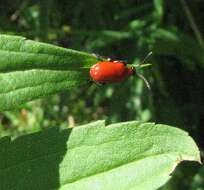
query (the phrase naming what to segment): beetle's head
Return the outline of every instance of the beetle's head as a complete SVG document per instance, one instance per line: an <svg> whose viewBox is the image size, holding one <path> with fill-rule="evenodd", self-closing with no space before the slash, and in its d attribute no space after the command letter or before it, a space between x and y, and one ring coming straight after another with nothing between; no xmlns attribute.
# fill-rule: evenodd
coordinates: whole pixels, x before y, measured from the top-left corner
<svg viewBox="0 0 204 190"><path fill-rule="evenodd" d="M136 70L135 67L131 67L127 68L127 75L130 76L135 75L136 74Z"/></svg>

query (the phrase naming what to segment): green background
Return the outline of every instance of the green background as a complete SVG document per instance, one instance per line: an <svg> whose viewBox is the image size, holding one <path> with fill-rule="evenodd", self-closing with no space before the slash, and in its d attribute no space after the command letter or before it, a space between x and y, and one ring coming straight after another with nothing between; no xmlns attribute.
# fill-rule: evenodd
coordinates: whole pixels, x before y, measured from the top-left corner
<svg viewBox="0 0 204 190"><path fill-rule="evenodd" d="M191 1L177 0L166 1L158 0L85 0L60 0L48 0L44 1L36 0L3 0L0 4L0 33L21 35L33 40L51 43L60 46L102 55L136 64L140 62L149 52L153 50L153 55L149 60L152 66L141 71L151 84L151 92L146 88L143 82L136 77L116 85L107 85L99 87L88 83L79 88L73 88L72 90L24 105L18 110L0 113L0 136L10 135L14 138L24 134L55 126L66 128L100 119L104 119L109 123L132 120L151 121L172 125L186 130L194 138L200 149L203 157L204 139L204 97L204 44L203 37L204 27L203 23L204 15L204 2L200 0ZM204 190L204 168L194 163L184 164L179 166L170 182L161 189L170 190L185 189Z"/></svg>

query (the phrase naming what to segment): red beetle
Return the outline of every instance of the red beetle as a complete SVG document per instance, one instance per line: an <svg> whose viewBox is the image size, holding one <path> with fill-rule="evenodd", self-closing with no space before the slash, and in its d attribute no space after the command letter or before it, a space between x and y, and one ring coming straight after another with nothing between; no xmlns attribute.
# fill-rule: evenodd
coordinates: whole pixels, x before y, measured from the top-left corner
<svg viewBox="0 0 204 190"><path fill-rule="evenodd" d="M110 61L109 59L106 61L102 61L97 63L91 67L90 72L90 76L93 81L100 84L113 83L117 83L121 82L130 76L137 74L140 78L142 78L148 88L150 88L148 81L144 78L145 77L137 72L136 71L135 67L128 67L126 63L119 61ZM142 67L150 65L151 64L143 64L146 60L152 53L151 51L145 58L139 66L140 67Z"/></svg>
<svg viewBox="0 0 204 190"><path fill-rule="evenodd" d="M90 70L90 76L92 79L92 80L101 84L112 83L117 83L122 81L128 77L135 74L135 68L133 67L126 67L128 66L124 63L119 61L105 61L103 62L99 62L92 66Z"/></svg>

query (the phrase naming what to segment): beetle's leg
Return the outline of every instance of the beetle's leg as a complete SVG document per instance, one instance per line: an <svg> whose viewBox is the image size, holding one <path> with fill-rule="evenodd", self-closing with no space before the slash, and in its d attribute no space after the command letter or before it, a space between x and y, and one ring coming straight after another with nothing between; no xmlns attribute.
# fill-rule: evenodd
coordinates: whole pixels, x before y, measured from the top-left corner
<svg viewBox="0 0 204 190"><path fill-rule="evenodd" d="M87 81L90 83L93 83L99 87L100 86L102 86L106 84L107 83L102 83L92 80Z"/></svg>
<svg viewBox="0 0 204 190"><path fill-rule="evenodd" d="M101 61L105 61L103 60L107 61L111 61L112 59L111 58L106 56L102 56L98 54L94 53L91 54Z"/></svg>
<svg viewBox="0 0 204 190"><path fill-rule="evenodd" d="M107 83L102 83L94 81L93 81L99 88L99 86L103 86Z"/></svg>
<svg viewBox="0 0 204 190"><path fill-rule="evenodd" d="M103 61L103 60L102 56L98 55L100 54L92 53L92 55L101 61Z"/></svg>
<svg viewBox="0 0 204 190"><path fill-rule="evenodd" d="M125 66L129 63L125 60L114 60L113 63L123 63Z"/></svg>

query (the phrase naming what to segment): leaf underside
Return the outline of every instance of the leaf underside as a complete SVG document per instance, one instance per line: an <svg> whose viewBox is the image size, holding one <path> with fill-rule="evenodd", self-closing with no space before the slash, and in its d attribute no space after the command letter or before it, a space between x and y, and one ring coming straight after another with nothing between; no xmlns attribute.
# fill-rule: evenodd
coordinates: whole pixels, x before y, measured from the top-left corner
<svg viewBox="0 0 204 190"><path fill-rule="evenodd" d="M187 133L179 129L164 125L156 125L153 123L142 123L135 121L110 125L105 127L104 121L99 121L90 124L66 130L60 131L55 128L39 133L23 136L11 142L9 138L5 138L0 141L0 177L1 181L0 186L0 190L15 189L52 189L75 190L130 190L141 189L150 190L158 188L166 182L171 177L169 176L180 161L185 160L200 161L199 151L195 143Z"/></svg>

